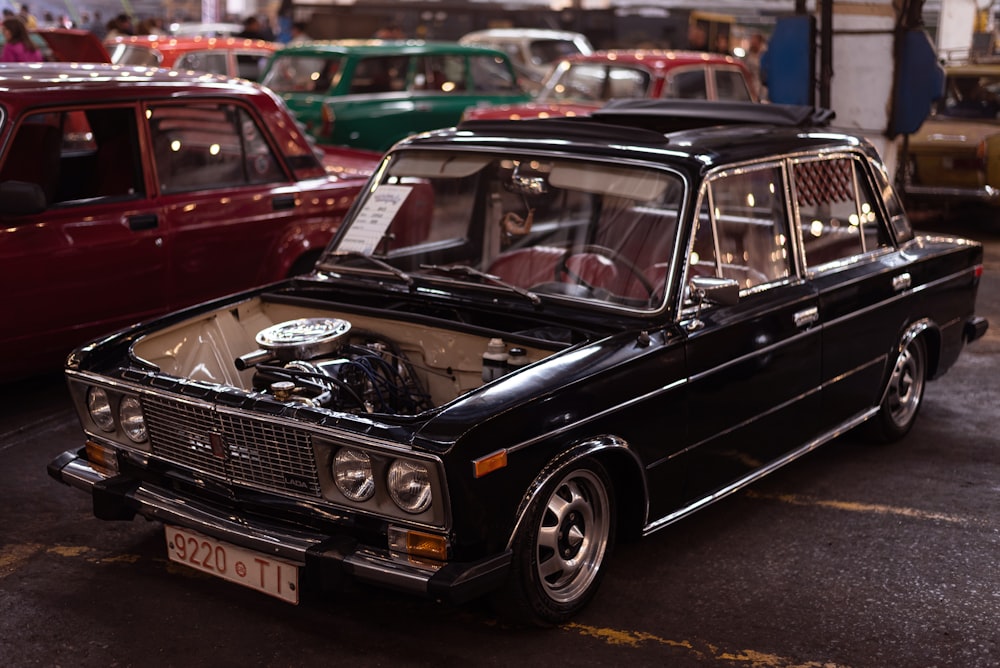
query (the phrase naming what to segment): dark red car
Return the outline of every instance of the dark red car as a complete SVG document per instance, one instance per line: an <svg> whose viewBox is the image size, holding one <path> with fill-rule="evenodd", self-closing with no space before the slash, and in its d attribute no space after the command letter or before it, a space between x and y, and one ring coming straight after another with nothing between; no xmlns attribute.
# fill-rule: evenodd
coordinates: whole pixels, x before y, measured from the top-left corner
<svg viewBox="0 0 1000 668"><path fill-rule="evenodd" d="M751 73L739 59L726 55L693 51L640 49L600 51L592 54L570 56L555 65L533 102L469 109L465 115L465 119L517 119L589 115L613 98L721 100L736 102L757 102Z"/></svg>
<svg viewBox="0 0 1000 668"><path fill-rule="evenodd" d="M0 382L58 368L74 345L144 318L311 269L378 159L378 154L348 149L318 150L297 125L282 101L268 90L251 83L152 69L90 64L50 63L0 66L0 280L4 291L0 346L15 352L0 369Z"/></svg>

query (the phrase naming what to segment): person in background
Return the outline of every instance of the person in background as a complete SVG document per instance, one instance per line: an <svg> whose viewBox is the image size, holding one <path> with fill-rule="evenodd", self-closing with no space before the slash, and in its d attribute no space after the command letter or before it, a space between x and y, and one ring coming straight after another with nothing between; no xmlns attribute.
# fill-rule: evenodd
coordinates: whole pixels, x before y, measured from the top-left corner
<svg viewBox="0 0 1000 668"><path fill-rule="evenodd" d="M374 39L396 40L405 39L405 34L400 26L396 24L390 24L382 28L380 28L374 35Z"/></svg>
<svg viewBox="0 0 1000 668"><path fill-rule="evenodd" d="M306 30L307 26L305 22L293 22L291 29L291 39L287 42L290 44L296 44L312 40L311 39Z"/></svg>
<svg viewBox="0 0 1000 668"><path fill-rule="evenodd" d="M767 95L766 83L765 83L761 69L761 59L766 49L766 45L763 34L755 31L750 37L744 61L754 78L758 99L762 101L766 99Z"/></svg>
<svg viewBox="0 0 1000 668"><path fill-rule="evenodd" d="M249 16L243 20L243 30L235 35L235 37L254 39L269 39L265 34L261 21L255 16Z"/></svg>
<svg viewBox="0 0 1000 668"><path fill-rule="evenodd" d="M141 35L153 35L164 36L168 33L162 28L162 21L158 18L153 17L140 20L136 29L136 34Z"/></svg>
<svg viewBox="0 0 1000 668"><path fill-rule="evenodd" d="M43 55L40 50L36 48L29 37L27 28L20 18L14 17L4 19L2 23L2 32L5 39L5 43L0 54L0 62L40 62L44 60Z"/></svg>
<svg viewBox="0 0 1000 668"><path fill-rule="evenodd" d="M91 21L83 26L87 29L99 39L103 41L107 33L108 28L106 23L104 22L100 11L95 10Z"/></svg>
<svg viewBox="0 0 1000 668"><path fill-rule="evenodd" d="M28 30L32 30L38 28L38 22L35 16L31 14L29 7L25 4L21 4L18 15Z"/></svg>
<svg viewBox="0 0 1000 668"><path fill-rule="evenodd" d="M106 40L110 40L120 36L128 36L134 34L131 17L123 12L107 23L107 31L105 37Z"/></svg>
<svg viewBox="0 0 1000 668"><path fill-rule="evenodd" d="M278 32L276 36L277 41L284 43L290 43L294 41L294 0L281 0L277 15Z"/></svg>

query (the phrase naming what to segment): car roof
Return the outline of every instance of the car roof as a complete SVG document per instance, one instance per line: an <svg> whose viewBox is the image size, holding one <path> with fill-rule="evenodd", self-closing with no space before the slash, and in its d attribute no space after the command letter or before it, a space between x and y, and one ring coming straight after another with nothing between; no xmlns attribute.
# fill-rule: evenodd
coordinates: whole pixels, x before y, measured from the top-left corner
<svg viewBox="0 0 1000 668"><path fill-rule="evenodd" d="M519 41L541 39L566 39L571 41L584 36L583 33L568 31L532 28L496 28L474 31L466 34L460 39L495 38Z"/></svg>
<svg viewBox="0 0 1000 668"><path fill-rule="evenodd" d="M600 51L590 54L576 54L568 56L564 59L572 63L587 62L605 63L614 62L632 65L641 65L653 69L663 68L683 65L707 63L714 64L742 64L740 60L730 55L706 52L678 50L640 49L613 49Z"/></svg>
<svg viewBox="0 0 1000 668"><path fill-rule="evenodd" d="M500 51L485 46L460 44L456 42L405 40L329 40L325 41L311 41L300 44L289 45L280 50L278 54L288 54L323 55L327 54L383 55L436 53L457 53L503 55Z"/></svg>
<svg viewBox="0 0 1000 668"><path fill-rule="evenodd" d="M590 154L632 159L639 158L683 164L695 171L781 154L812 153L824 149L870 148L866 141L852 133L831 129L828 125L834 115L828 110L805 106L728 102L641 100L614 100L590 117L466 121L453 128L411 137L407 142L416 146L446 143L455 146L478 146L478 139L485 145L535 149L553 147L553 138L558 138L560 151L572 154L574 146L581 155Z"/></svg>
<svg viewBox="0 0 1000 668"><path fill-rule="evenodd" d="M170 24L170 32L175 35L220 35L235 34L240 32L244 29L242 23L230 22L179 22Z"/></svg>
<svg viewBox="0 0 1000 668"><path fill-rule="evenodd" d="M120 36L108 41L110 45L123 44L145 47L162 51L178 51L249 48L274 51L281 48L281 44L264 40L238 37L220 37L197 35L175 36L143 35Z"/></svg>
<svg viewBox="0 0 1000 668"><path fill-rule="evenodd" d="M157 96L175 95L178 89L195 93L202 92L206 93L233 92L243 95L268 95L262 88L250 82L232 79L217 75L142 67L117 66L100 63L44 63L16 64L12 63L0 66L0 93L15 92L26 95L30 93L60 99L72 99L72 91L87 90L92 97L104 92L115 91L134 91L140 86L146 95Z"/></svg>

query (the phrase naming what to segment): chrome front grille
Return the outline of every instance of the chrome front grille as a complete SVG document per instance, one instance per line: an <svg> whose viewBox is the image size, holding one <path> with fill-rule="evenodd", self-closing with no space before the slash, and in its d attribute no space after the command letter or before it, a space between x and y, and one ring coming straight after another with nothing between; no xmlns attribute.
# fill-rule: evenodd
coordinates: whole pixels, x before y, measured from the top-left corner
<svg viewBox="0 0 1000 668"><path fill-rule="evenodd" d="M153 454L161 459L196 470L202 474L232 482L284 493L320 497L320 485L310 436L308 432L272 422L219 412L210 407L145 395L142 400Z"/></svg>

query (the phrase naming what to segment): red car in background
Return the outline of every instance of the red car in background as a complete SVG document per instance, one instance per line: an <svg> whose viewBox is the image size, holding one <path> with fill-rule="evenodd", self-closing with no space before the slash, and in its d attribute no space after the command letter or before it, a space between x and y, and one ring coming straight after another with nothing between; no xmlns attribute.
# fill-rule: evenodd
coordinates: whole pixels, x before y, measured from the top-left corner
<svg viewBox="0 0 1000 668"><path fill-rule="evenodd" d="M210 73L259 81L267 61L280 44L263 40L224 36L198 35L172 36L146 35L116 37L104 43L88 30L53 28L40 28L32 33L48 61L73 62L98 62L129 66L143 66Z"/></svg>
<svg viewBox="0 0 1000 668"><path fill-rule="evenodd" d="M111 62L115 64L160 67L171 69L213 73L259 81L268 59L281 45L275 42L237 37L140 35L119 37L105 43Z"/></svg>
<svg viewBox="0 0 1000 668"><path fill-rule="evenodd" d="M59 368L70 350L82 342L147 317L306 271L329 241L381 155L354 149L318 149L297 125L281 98L254 83L150 68L128 68L103 64L0 65L0 282L4 290L0 346L13 353L0 369L0 382Z"/></svg>
<svg viewBox="0 0 1000 668"><path fill-rule="evenodd" d="M587 55L568 56L554 67L533 102L471 109L465 115L465 119L515 119L560 116L588 115L613 98L692 99L750 102L757 101L753 88L752 74L740 60L732 56L703 52L663 50L606 50Z"/></svg>

